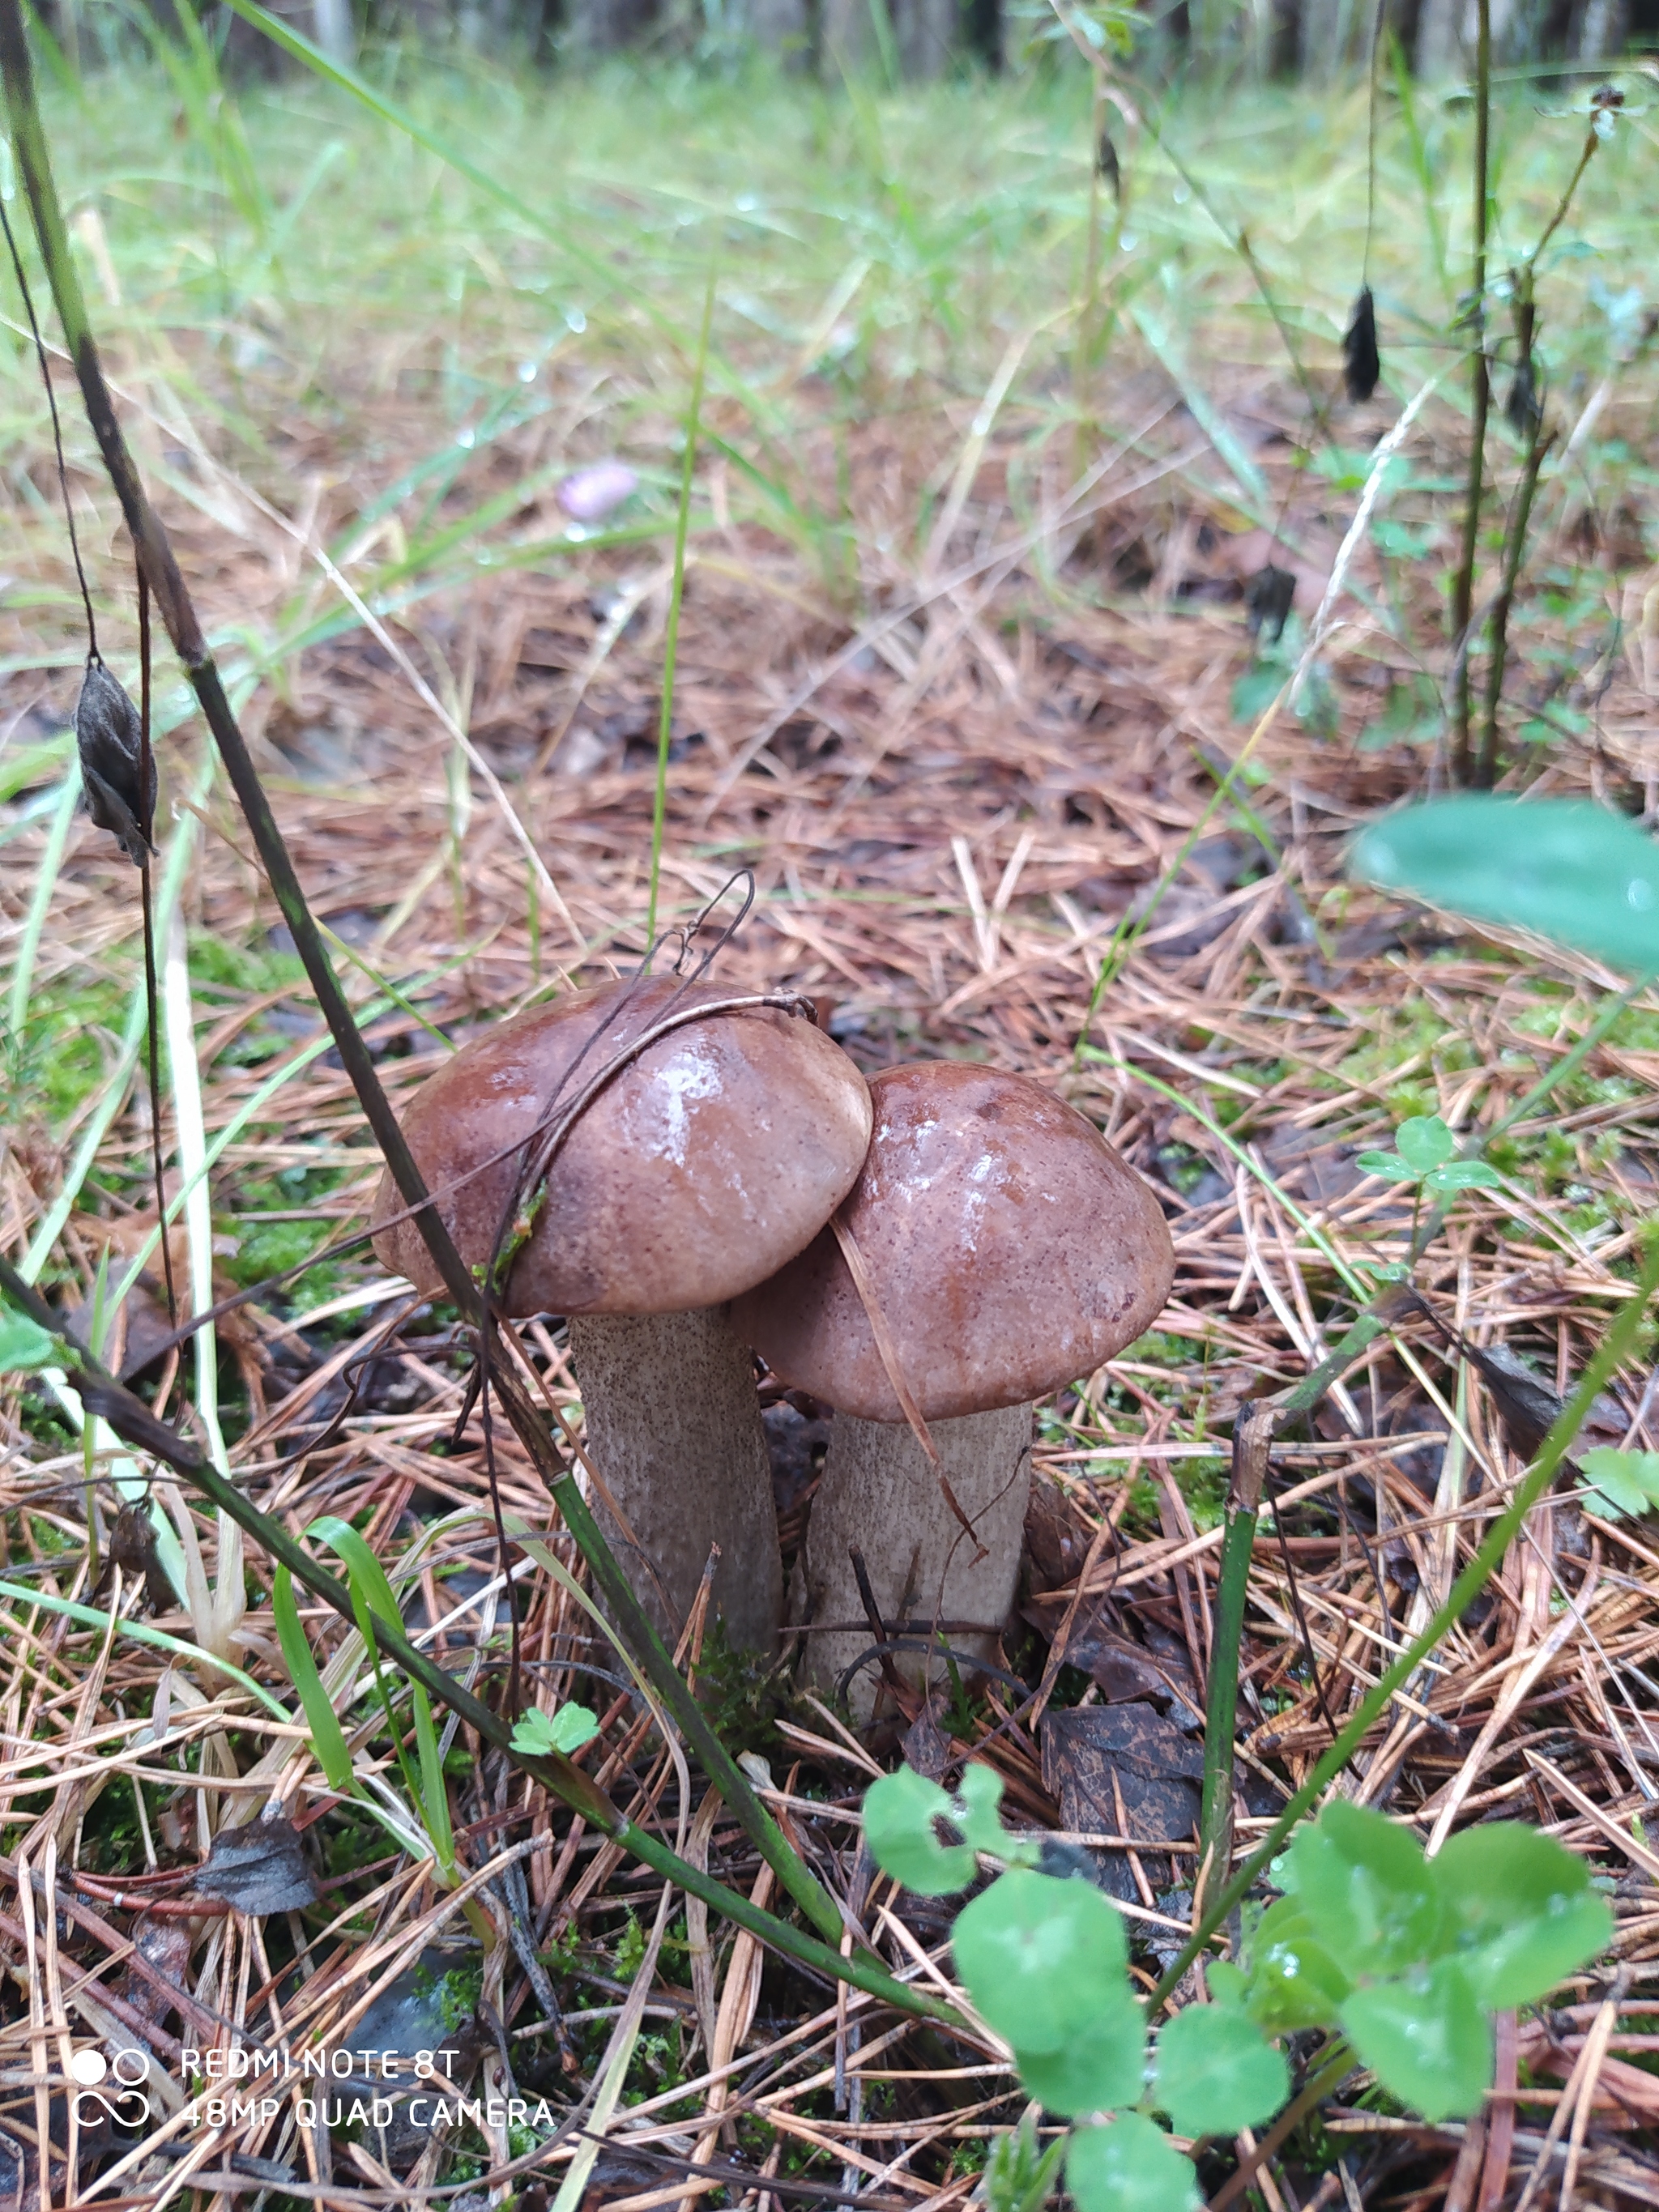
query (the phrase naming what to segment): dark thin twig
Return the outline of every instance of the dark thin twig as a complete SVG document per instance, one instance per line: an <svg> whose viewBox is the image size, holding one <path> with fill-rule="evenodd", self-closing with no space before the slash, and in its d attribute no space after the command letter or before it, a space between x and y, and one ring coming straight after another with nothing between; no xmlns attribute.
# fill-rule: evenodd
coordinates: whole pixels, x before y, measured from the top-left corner
<svg viewBox="0 0 1659 2212"><path fill-rule="evenodd" d="M1486 348L1486 295L1491 76L1491 0L1477 0L1478 16L1470 320L1473 334L1471 445L1459 562L1454 578L1449 626L1454 641L1467 641L1471 620L1484 485L1485 445L1491 390L1490 366ZM1468 783L1473 768L1470 749L1471 686L1467 647L1456 672L1452 697L1453 771L1459 784Z"/></svg>

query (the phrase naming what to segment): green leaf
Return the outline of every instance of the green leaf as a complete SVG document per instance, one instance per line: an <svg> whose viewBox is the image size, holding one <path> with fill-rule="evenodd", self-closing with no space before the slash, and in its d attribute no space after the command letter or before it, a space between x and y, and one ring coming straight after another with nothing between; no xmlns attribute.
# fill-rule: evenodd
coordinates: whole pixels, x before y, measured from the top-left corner
<svg viewBox="0 0 1659 2212"><path fill-rule="evenodd" d="M65 1361L65 1349L52 1335L15 1307L0 1300L0 1374L33 1372Z"/></svg>
<svg viewBox="0 0 1659 2212"><path fill-rule="evenodd" d="M964 1768L947 1817L973 1850L994 1856L1006 1855L1014 1841L1000 1820L999 1808L1005 1788L1002 1775L983 1761L970 1761Z"/></svg>
<svg viewBox="0 0 1659 2212"><path fill-rule="evenodd" d="M1434 1170L1425 1178L1425 1188L1432 1194L1448 1193L1468 1188L1493 1188L1501 1187L1502 1178L1497 1170L1486 1162L1471 1161L1453 1163Z"/></svg>
<svg viewBox="0 0 1659 2212"><path fill-rule="evenodd" d="M907 1765L872 1784L863 1802L866 1840L878 1867L920 1896L942 1896L963 1890L975 1880L977 1862L974 1848L967 1843L946 1844L939 1840L937 1822L952 1819L953 1800L943 1789Z"/></svg>
<svg viewBox="0 0 1659 2212"><path fill-rule="evenodd" d="M1017 2046L1015 2055L1021 2079L1030 2094L1050 2112L1070 2118L1138 2102L1145 2089L1146 2028L1143 2009L1120 1979L1118 1987L1097 1994L1095 2017L1058 2049L1037 2053Z"/></svg>
<svg viewBox="0 0 1659 2212"><path fill-rule="evenodd" d="M565 1704L552 1716L535 1708L522 1716L514 1727L511 1741L512 1749L524 1756L544 1756L554 1753L568 1755L592 1739L599 1732L599 1721L592 1711L578 1704Z"/></svg>
<svg viewBox="0 0 1659 2212"><path fill-rule="evenodd" d="M1399 1152L1416 1175L1424 1175L1449 1161L1455 1148L1453 1135L1440 1115L1409 1117L1395 1130L1395 1142Z"/></svg>
<svg viewBox="0 0 1659 2212"><path fill-rule="evenodd" d="M279 1564L273 1577L272 1607L279 1643L290 1678L301 1703L316 1756L331 1789L346 1796L353 1793L354 1781L351 1758L341 1727L316 1666L299 1616L289 1568Z"/></svg>
<svg viewBox="0 0 1659 2212"><path fill-rule="evenodd" d="M1365 830L1355 843L1352 865L1359 876L1455 913L1510 927L1521 927L1594 954L1632 975L1659 969L1659 847L1629 819L1587 801L1523 799L1467 793L1406 808Z"/></svg>
<svg viewBox="0 0 1659 2212"><path fill-rule="evenodd" d="M1397 1153L1369 1150L1357 1156L1356 1164L1364 1172L1394 1180L1418 1181L1418 1171Z"/></svg>
<svg viewBox="0 0 1659 2212"><path fill-rule="evenodd" d="M1252 2017L1270 2034L1334 2023L1352 1982L1317 1941L1299 1897L1291 1895L1277 1900L1262 1917L1250 1942L1247 2005Z"/></svg>
<svg viewBox="0 0 1659 2212"><path fill-rule="evenodd" d="M1089 1881L1017 1869L1006 1874L967 1906L956 1920L952 1941L958 1972L984 2019L1022 2055L1056 2053L1111 2009L1126 1985L1127 1946L1122 1919L1103 1894Z"/></svg>
<svg viewBox="0 0 1659 2212"><path fill-rule="evenodd" d="M1341 2025L1357 2054L1385 2089L1431 2122L1472 2114L1480 2108L1491 2085L1493 2068L1492 2036L1488 2016L1477 2000L1461 1961L1447 1958L1400 1978L1355 1990L1342 2008Z"/></svg>
<svg viewBox="0 0 1659 2212"><path fill-rule="evenodd" d="M1279 2110L1290 2093L1290 2075L1282 2055L1241 2011L1212 2004L1190 2005L1167 2021L1158 2041L1154 2100L1168 2114L1176 2133L1193 2138L1206 2135L1231 2136L1264 2124Z"/></svg>
<svg viewBox="0 0 1659 2212"><path fill-rule="evenodd" d="M1085 2126L1072 2132L1066 2160L1066 2183L1080 2212L1199 2212L1201 2202L1192 2163L1180 2154L1154 2123L1136 2112L1125 2112L1108 2126Z"/></svg>
<svg viewBox="0 0 1659 2212"><path fill-rule="evenodd" d="M1609 1517L1617 1518L1645 1511L1659 1502L1659 1454L1621 1450L1612 1447L1594 1447L1578 1455L1579 1468L1603 1501Z"/></svg>
<svg viewBox="0 0 1659 2212"><path fill-rule="evenodd" d="M1517 1822L1482 1823L1450 1838L1432 1863L1460 1945L1459 1962L1479 2002L1492 2010L1504 2010L1533 2002L1606 1948L1613 1936L1613 1919L1605 1901L1592 1890L1590 1867L1553 1839Z"/></svg>
<svg viewBox="0 0 1659 2212"><path fill-rule="evenodd" d="M1212 1960L1206 1969L1206 1981L1212 2002L1218 2006L1239 2008L1246 2004L1249 1990L1249 1978L1242 1967L1229 1960Z"/></svg>
<svg viewBox="0 0 1659 2212"><path fill-rule="evenodd" d="M1350 1977L1388 1975L1438 1955L1449 1944L1440 1889L1416 1840L1406 1829L1367 1809L1335 1798L1328 1803L1317 1821L1297 1833L1288 1855L1295 1865L1296 1891L1317 1942Z"/></svg>

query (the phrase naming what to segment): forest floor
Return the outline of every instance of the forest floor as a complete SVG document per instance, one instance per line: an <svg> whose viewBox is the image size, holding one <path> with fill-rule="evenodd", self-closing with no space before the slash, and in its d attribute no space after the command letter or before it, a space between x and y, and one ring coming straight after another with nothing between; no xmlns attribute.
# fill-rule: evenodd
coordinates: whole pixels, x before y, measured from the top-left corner
<svg viewBox="0 0 1659 2212"><path fill-rule="evenodd" d="M1480 936L1358 885L1344 872L1358 824L1445 778L1443 580L1468 460L1467 371L1446 335L1467 264L1466 107L1384 100L1370 273L1384 381L1364 404L1342 395L1340 342L1365 254L1364 95L1247 96L1119 127L1127 206L1091 163L1086 94L1063 75L908 100L743 84L606 81L588 90L392 72L392 90L522 204L485 195L428 150L299 79L223 98L196 63L56 94L49 120L76 241L127 426L394 1098L406 1097L449 1037L563 985L625 972L644 948L675 502L705 283L714 287L665 785L660 921L681 925L745 869L755 901L719 973L818 1000L821 1018L866 1070L927 1056L974 1058L1053 1085L1148 1178L1170 1219L1177 1273L1156 1328L1044 1410L1012 1678L907 1717L912 1762L938 1773L971 1750L1003 1774L1015 1819L1095 1844L1125 1899L1149 1986L1188 1925L1226 1439L1245 1400L1304 1375L1340 1335L1379 1266L1400 1260L1413 1224L1401 1189L1365 1176L1355 1155L1437 1112L1460 1133L1498 1121L1578 1039L1624 979L1566 955ZM728 2200L765 2208L817 2185L884 2208L966 2198L988 2148L1019 2116L1013 2075L989 2047L909 2024L860 1996L837 1998L606 1848L464 1733L451 1747L462 1853L517 1910L562 2004L562 2047L508 1945L484 1963L428 1875L307 1764L303 1734L208 1663L132 1640L146 1592L129 1557L98 1594L75 1407L33 1385L8 1400L0 1480L0 2068L26 2082L50 2046L138 2034L176 2078L183 2046L277 2036L415 2049L423 2035L458 2045L496 2016L515 2072L562 2116L617 2061L625 2070L584 2180L588 2204L672 2204L691 2156L755 2177ZM480 1458L443 1447L463 1410L467 1360L444 1310L417 1308L362 1252L325 1259L226 1318L203 1366L160 1373L154 1273L111 1315L100 1285L154 1243L136 875L64 782L84 646L32 357L20 342L0 365L8 572L0 599L0 946L9 988L0 1239L114 1364L218 1422L238 1484L298 1533L325 1510L355 1522L388 1562L421 1553L428 1620L446 1583L450 1650L497 1679L502 1631ZM1351 1790L1427 1836L1494 1807L1583 1851L1608 1880L1619 1967L1598 1965L1499 2039L1499 2088L1486 2122L1429 2128L1356 2079L1284 2148L1268 2203L1510 2203L1535 2164L1553 2201L1572 2145L1581 2202L1659 2203L1659 1528L1565 1479L1417 1693L1373 1730ZM1634 110L1594 163L1539 286L1560 459L1545 471L1503 712L1510 781L1659 815L1659 477L1650 210L1655 134ZM1401 1322L1275 1455L1240 1665L1242 1850L1309 1770L1389 1654L1426 1620L1500 1507L1516 1472L1480 1381L1422 1319ZM212 1191L172 1234L179 1283L218 1297L306 1261L362 1222L379 1170L289 938L171 663L158 662L162 853L155 873L170 1035L193 1036L198 1078L165 1074L169 1144ZM1505 1177L1461 1198L1416 1282L1448 1323L1528 1359L1553 1389L1572 1382L1632 1291L1634 1243L1659 1191L1659 994L1646 994L1491 1156ZM278 2117L193 2136L107 2126L57 2138L46 2179L60 2201L150 2205L204 2170L274 2202L423 2202L413 2193L481 2178L534 2148L528 2136L336 2132ZM896 1753L786 1683L733 1678L719 1711L806 1853L895 1965L949 1980L945 1917L872 1880L854 1813ZM636 1814L757 1894L767 1876L731 1822L712 1822L544 1566L521 1583L526 1644L549 1707L586 1696L605 1720L580 1757ZM239 1663L291 1711L264 1564L161 1482L183 1548L201 1557L147 1618ZM301 1914L216 1917L191 1888L212 1835L276 1793L306 1828L323 1897ZM1577 156L1582 114L1544 120L1530 91L1499 118L1499 266L1547 222ZM100 639L118 673L137 666L131 562L59 362L73 495ZM1429 378L1298 710L1269 710L1309 633L1365 481L1370 448ZM787 1553L797 1547L824 1433L784 1400L769 1414ZM0 2166L39 2203L45 2092L0 2087ZM1605 1440L1658 1449L1650 1340L1600 1410ZM1291 624L1249 635L1246 581L1272 557L1297 578ZM637 489L605 516L573 520L573 472L619 461ZM510 1439L497 1447L507 1510L547 1530L549 1508ZM96 1437L106 1537L138 1471ZM577 1406L561 1340L526 1340L550 1386ZM107 1608L104 1627L27 1602L28 1591ZM1518 455L1493 432L1494 531ZM576 2136L549 2154L550 2183L595 2147Z"/></svg>

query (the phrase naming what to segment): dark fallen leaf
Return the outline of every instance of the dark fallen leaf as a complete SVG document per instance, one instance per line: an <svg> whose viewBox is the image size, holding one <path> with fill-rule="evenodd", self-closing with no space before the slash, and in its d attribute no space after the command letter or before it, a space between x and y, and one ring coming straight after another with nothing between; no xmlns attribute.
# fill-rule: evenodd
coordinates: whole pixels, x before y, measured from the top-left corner
<svg viewBox="0 0 1659 2212"><path fill-rule="evenodd" d="M1294 600L1297 580L1293 572L1268 562L1249 577L1245 588L1248 629L1254 638L1267 632L1270 644L1280 640Z"/></svg>
<svg viewBox="0 0 1659 2212"><path fill-rule="evenodd" d="M1361 286L1343 341L1344 378L1349 398L1356 403L1370 400L1380 379L1380 365L1373 293L1368 284Z"/></svg>
<svg viewBox="0 0 1659 2212"><path fill-rule="evenodd" d="M902 1742L905 1763L930 1781L941 1782L949 1761L949 1744L939 1727L934 1705L930 1700L907 1731Z"/></svg>
<svg viewBox="0 0 1659 2212"><path fill-rule="evenodd" d="M130 1576L143 1576L145 1586L145 1604L148 1610L164 1613L173 1611L177 1601L171 1580L160 1558L157 1531L147 1500L126 1504L118 1516L111 1534L109 1554L111 1565Z"/></svg>
<svg viewBox="0 0 1659 2212"><path fill-rule="evenodd" d="M1040 1474L1033 1478L1024 1523L1024 1540L1030 1591L1039 1593L1059 1589L1072 1583L1081 1571L1090 1548L1090 1534L1080 1523L1064 1492L1050 1477ZM1051 1638L1064 1608L1044 1608L1043 1613L1050 1615L1044 1633Z"/></svg>
<svg viewBox="0 0 1659 2212"><path fill-rule="evenodd" d="M1060 1803L1063 1827L1073 1833L1122 1833L1137 1839L1183 1841L1190 1838L1199 1815L1202 1749L1150 1705L1130 1705L1049 1711L1040 1729L1042 1785ZM1139 1895L1123 1853L1109 1849L1103 1854L1103 1884L1111 1894L1131 1901ZM1141 1864L1155 1892L1170 1886L1175 1875L1166 1857L1146 1852Z"/></svg>
<svg viewBox="0 0 1659 2212"><path fill-rule="evenodd" d="M222 1832L215 1838L209 1860L195 1877L198 1892L222 1899L236 1910L257 1917L300 1909L315 1900L319 1891L306 1862L301 1834L290 1820L280 1816Z"/></svg>
<svg viewBox="0 0 1659 2212"><path fill-rule="evenodd" d="M136 1954L154 1972L184 1992L192 1945L188 1920L142 1914L132 1923L131 1937ZM171 2007L164 1993L129 1965L118 1991L130 2011L158 2028L164 2028Z"/></svg>
<svg viewBox="0 0 1659 2212"><path fill-rule="evenodd" d="M100 660L92 659L88 665L75 714L77 748L89 815L95 824L113 833L135 864L142 866L154 848L151 834L157 787L155 763L150 757L148 779L142 776L142 735L138 713L129 696Z"/></svg>

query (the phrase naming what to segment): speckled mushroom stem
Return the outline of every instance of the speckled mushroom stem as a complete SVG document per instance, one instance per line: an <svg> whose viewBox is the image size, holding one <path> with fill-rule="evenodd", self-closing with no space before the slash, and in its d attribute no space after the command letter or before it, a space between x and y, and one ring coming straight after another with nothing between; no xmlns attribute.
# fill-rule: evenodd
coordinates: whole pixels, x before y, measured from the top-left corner
<svg viewBox="0 0 1659 2212"><path fill-rule="evenodd" d="M723 1619L729 1644L775 1656L781 1616L781 1556L769 1461L750 1353L732 1334L726 1306L647 1316L574 1316L568 1323L573 1364L583 1398L589 1454L633 1533L631 1544L596 1495L594 1510L653 1625L672 1650L695 1600L712 1545L722 1553L713 1585L713 1611Z"/></svg>
<svg viewBox="0 0 1659 2212"><path fill-rule="evenodd" d="M839 1411L809 1521L804 1554L805 1602L810 1620L856 1625L808 1635L806 1673L827 1690L872 1643L849 1550L859 1546L883 1621L968 1622L977 1632L951 1632L946 1638L953 1651L989 1660L1015 1600L1030 1482L1033 1407L1024 1404L928 1425L953 1491L985 1551L980 1558L943 1492L938 1475L908 1425L872 1422ZM880 1687L880 1673L873 1662L854 1677L848 1692L851 1711L860 1722L871 1717ZM946 1679L943 1658L908 1650L894 1662L904 1678L919 1684Z"/></svg>

